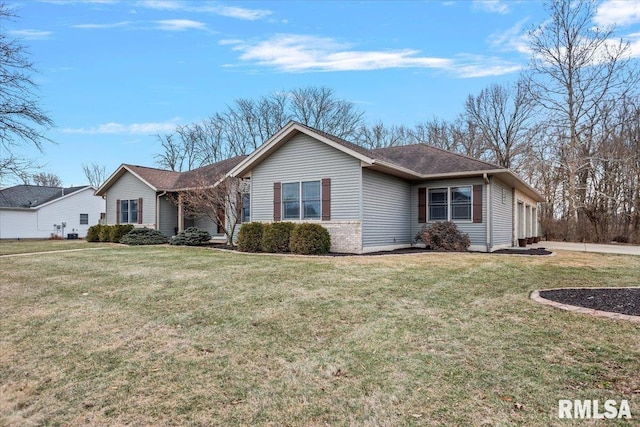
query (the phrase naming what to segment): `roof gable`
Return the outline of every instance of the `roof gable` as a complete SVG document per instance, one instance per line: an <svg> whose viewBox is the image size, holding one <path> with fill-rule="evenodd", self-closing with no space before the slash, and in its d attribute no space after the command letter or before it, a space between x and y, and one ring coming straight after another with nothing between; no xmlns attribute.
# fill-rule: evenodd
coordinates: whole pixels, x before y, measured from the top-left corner
<svg viewBox="0 0 640 427"><path fill-rule="evenodd" d="M194 170L183 172L179 172L135 165L123 164L114 172L96 192L96 195L101 196L127 172L130 173L154 191L175 191L195 186L201 185L203 179L210 181L213 186L222 174L223 176L247 156L237 156L232 158L220 161Z"/></svg>

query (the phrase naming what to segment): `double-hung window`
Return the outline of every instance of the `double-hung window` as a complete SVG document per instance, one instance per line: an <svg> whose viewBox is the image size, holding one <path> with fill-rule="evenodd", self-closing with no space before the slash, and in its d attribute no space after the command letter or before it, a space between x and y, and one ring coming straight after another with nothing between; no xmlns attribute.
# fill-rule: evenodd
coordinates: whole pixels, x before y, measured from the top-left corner
<svg viewBox="0 0 640 427"><path fill-rule="evenodd" d="M88 225L88 214L85 214L81 213L80 216L80 225Z"/></svg>
<svg viewBox="0 0 640 427"><path fill-rule="evenodd" d="M450 187L451 209L451 220L459 220L468 221L472 219L472 188L469 186L462 187Z"/></svg>
<svg viewBox="0 0 640 427"><path fill-rule="evenodd" d="M284 220L317 219L321 218L321 181L309 181L305 182L286 183L282 184L282 211Z"/></svg>
<svg viewBox="0 0 640 427"><path fill-rule="evenodd" d="M125 224L129 223L134 224L138 223L138 199L134 199L130 200L120 200L120 223Z"/></svg>
<svg viewBox="0 0 640 427"><path fill-rule="evenodd" d="M428 190L428 221L432 222L437 221L472 221L472 186L460 186L458 187L434 188Z"/></svg>

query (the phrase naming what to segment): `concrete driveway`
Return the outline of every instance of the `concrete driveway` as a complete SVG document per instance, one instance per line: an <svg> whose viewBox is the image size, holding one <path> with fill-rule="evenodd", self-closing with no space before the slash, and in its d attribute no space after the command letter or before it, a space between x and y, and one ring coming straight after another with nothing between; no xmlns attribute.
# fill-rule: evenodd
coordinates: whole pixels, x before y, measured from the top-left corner
<svg viewBox="0 0 640 427"><path fill-rule="evenodd" d="M536 244L530 245L530 247L535 248L543 247L552 250L561 250L585 252L611 253L615 254L636 255L640 256L640 246L630 245L602 244L564 242L546 241L542 241Z"/></svg>

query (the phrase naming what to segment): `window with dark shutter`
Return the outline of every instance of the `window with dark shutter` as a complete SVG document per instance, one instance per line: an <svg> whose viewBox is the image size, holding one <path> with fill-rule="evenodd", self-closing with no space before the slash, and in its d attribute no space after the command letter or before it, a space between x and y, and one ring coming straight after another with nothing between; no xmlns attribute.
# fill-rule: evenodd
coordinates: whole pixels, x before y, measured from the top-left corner
<svg viewBox="0 0 640 427"><path fill-rule="evenodd" d="M122 200L118 199L116 201L116 224L120 224L121 222L121 201Z"/></svg>
<svg viewBox="0 0 640 427"><path fill-rule="evenodd" d="M482 195L483 191L482 189L482 185L473 185L473 223L482 223Z"/></svg>
<svg viewBox="0 0 640 427"><path fill-rule="evenodd" d="M280 221L281 219L281 183L279 182L275 182L274 185L274 209L273 220L276 221Z"/></svg>
<svg viewBox="0 0 640 427"><path fill-rule="evenodd" d="M327 221L331 220L331 178L322 179L322 209L321 207L322 215L322 220Z"/></svg>
<svg viewBox="0 0 640 427"><path fill-rule="evenodd" d="M426 188L418 188L418 222L421 223L426 223Z"/></svg>
<svg viewBox="0 0 640 427"><path fill-rule="evenodd" d="M139 198L138 201L138 224L143 224L143 198Z"/></svg>

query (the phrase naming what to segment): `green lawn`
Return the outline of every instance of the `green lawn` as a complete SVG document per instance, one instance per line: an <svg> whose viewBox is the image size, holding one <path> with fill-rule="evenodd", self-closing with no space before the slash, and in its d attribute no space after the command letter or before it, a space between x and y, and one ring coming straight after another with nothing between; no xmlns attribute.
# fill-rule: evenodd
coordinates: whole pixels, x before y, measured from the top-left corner
<svg viewBox="0 0 640 427"><path fill-rule="evenodd" d="M639 286L640 257L560 252L556 257L437 253L394 256L320 258L248 255L185 247L110 247L98 250L0 258L0 425L284 425L301 426L370 425L567 426L585 423L557 419L558 399L628 399L636 423L640 417L640 325L570 313L533 303L527 296L533 289L569 286ZM606 425L628 425L629 421L606 420Z"/></svg>

